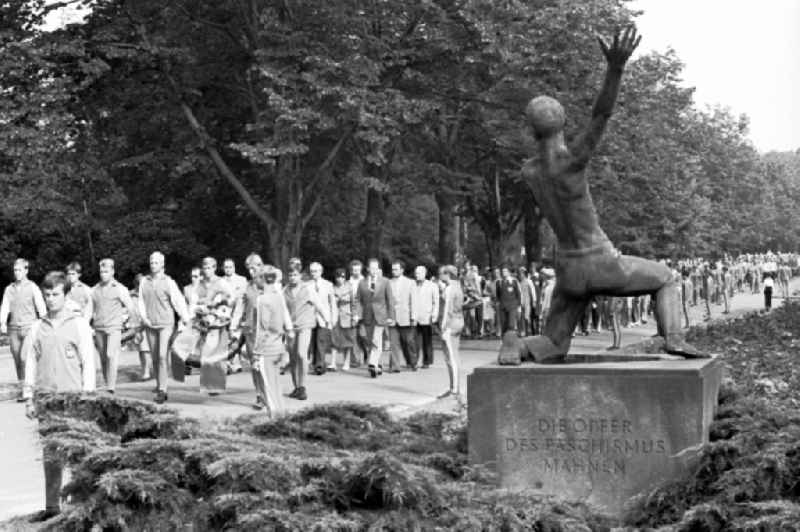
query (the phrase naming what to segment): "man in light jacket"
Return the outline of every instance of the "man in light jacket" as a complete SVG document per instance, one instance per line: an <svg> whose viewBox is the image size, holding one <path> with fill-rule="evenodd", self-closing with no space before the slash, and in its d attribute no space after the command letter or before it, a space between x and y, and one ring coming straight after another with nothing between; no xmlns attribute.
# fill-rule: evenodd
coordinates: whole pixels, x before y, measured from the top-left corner
<svg viewBox="0 0 800 532"><path fill-rule="evenodd" d="M433 326L439 314L439 301L440 297L437 285L431 281L426 279L427 271L425 266L419 265L415 270L415 281L412 288L414 295L414 304L416 319L415 362L419 363L420 348L422 352L422 369L428 369L433 363Z"/></svg>
<svg viewBox="0 0 800 532"><path fill-rule="evenodd" d="M310 286L317 294L320 301L327 309L328 321L324 320L321 315L317 313L317 325L312 331L312 336L310 347L314 372L318 375L324 374L327 370L336 371L335 361L332 356L332 345L331 336L333 324L338 320L338 308L334 294L332 283L322 277L323 267L319 262L312 262L309 267L311 278L308 282ZM331 361L326 365L326 357Z"/></svg>
<svg viewBox="0 0 800 532"><path fill-rule="evenodd" d="M157 389L154 401L160 404L167 400L167 379L168 373L170 341L175 325L175 313L180 317L180 329L188 324L190 319L186 303L175 281L169 276L164 273L164 255L159 252L153 252L150 257L150 265L151 273L140 281L138 303L139 311L153 359L153 368L156 373Z"/></svg>
<svg viewBox="0 0 800 532"><path fill-rule="evenodd" d="M415 345L416 327L416 312L414 284L404 273L405 266L403 262L398 260L392 263L392 278L390 282L394 305L395 324L389 328L389 337L391 348L390 372L399 372L401 358L405 360L407 366L416 372L417 366L417 353Z"/></svg>

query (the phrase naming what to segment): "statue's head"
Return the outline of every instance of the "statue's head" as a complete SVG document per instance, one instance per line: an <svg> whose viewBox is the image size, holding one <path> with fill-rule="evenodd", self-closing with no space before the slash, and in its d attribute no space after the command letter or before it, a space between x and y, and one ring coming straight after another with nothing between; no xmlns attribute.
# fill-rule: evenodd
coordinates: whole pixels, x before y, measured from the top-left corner
<svg viewBox="0 0 800 532"><path fill-rule="evenodd" d="M538 96L530 101L526 108L526 115L535 133L538 138L548 138L564 130L565 122L565 113L561 104L554 98L547 96Z"/></svg>

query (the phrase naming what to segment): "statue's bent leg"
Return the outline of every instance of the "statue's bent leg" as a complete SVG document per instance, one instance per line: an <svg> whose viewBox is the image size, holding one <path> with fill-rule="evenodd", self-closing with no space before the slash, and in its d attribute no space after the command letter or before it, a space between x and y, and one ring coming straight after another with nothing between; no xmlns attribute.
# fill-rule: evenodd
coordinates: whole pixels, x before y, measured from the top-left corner
<svg viewBox="0 0 800 532"><path fill-rule="evenodd" d="M554 290L550 309L542 335L520 338L515 331L509 331L503 335L502 343L497 362L502 365L518 365L526 358L530 358L539 363L548 363L562 361L569 350L572 333L588 303L588 298L569 297L557 284Z"/></svg>
<svg viewBox="0 0 800 532"><path fill-rule="evenodd" d="M498 364L503 365L520 365L525 351L525 348L522 340L515 330L509 330L504 333L502 337L500 350L498 356Z"/></svg>
<svg viewBox="0 0 800 532"><path fill-rule="evenodd" d="M705 358L709 356L687 343L684 339L681 330L681 313L680 295L677 282L675 282L669 269L664 265L638 257L624 256L619 257L620 266L626 273L624 295L636 295L655 292L656 300L656 317L658 334L665 338L665 348L668 353L690 358Z"/></svg>
<svg viewBox="0 0 800 532"><path fill-rule="evenodd" d="M547 322L542 335L523 339L528 354L537 362L546 362L550 359L562 359L569 351L573 331L584 313L590 297L574 297L565 293L557 284L553 293L550 311Z"/></svg>

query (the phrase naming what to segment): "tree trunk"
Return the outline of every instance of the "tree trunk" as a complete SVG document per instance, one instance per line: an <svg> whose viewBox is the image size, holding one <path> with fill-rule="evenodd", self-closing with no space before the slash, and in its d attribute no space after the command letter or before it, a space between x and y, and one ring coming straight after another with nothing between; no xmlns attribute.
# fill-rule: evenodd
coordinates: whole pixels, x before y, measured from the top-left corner
<svg viewBox="0 0 800 532"><path fill-rule="evenodd" d="M374 258L381 259L380 252L382 244L386 214L387 201L384 193L377 189L373 188L369 188L367 194L367 201L365 218L363 224L363 233L365 240L365 251L368 258Z"/></svg>
<svg viewBox="0 0 800 532"><path fill-rule="evenodd" d="M296 238L296 234L288 228L281 231L276 231L275 238L270 239L268 263L272 264L276 267L286 272L290 258L299 256L299 246L295 246Z"/></svg>
<svg viewBox="0 0 800 532"><path fill-rule="evenodd" d="M541 265L542 257L542 238L541 234L542 218L540 211L536 208L531 208L525 211L524 222L524 243L526 258L528 262L535 262Z"/></svg>
<svg viewBox="0 0 800 532"><path fill-rule="evenodd" d="M85 217L87 243L89 251L91 268L90 271L96 271L97 263L92 234L92 219L88 208L87 201L83 198L83 206Z"/></svg>
<svg viewBox="0 0 800 532"><path fill-rule="evenodd" d="M438 248L437 253L437 261L441 264L454 264L456 258L458 239L458 226L457 217L455 216L456 202L453 197L445 194L436 194L435 197L439 212Z"/></svg>
<svg viewBox="0 0 800 532"><path fill-rule="evenodd" d="M498 268L504 261L503 253L504 243L503 239L498 236L500 235L492 235L484 231L489 259L489 266L492 268Z"/></svg>

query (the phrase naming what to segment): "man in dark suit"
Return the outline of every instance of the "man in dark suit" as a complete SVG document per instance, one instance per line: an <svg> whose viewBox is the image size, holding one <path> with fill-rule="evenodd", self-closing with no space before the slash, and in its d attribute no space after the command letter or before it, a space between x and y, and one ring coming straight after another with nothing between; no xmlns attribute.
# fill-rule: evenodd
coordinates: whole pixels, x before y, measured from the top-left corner
<svg viewBox="0 0 800 532"><path fill-rule="evenodd" d="M375 378L382 373L382 366L380 362L383 348L383 333L385 328L395 324L394 309L395 305L389 282L382 274L379 261L373 258L368 261L368 275L359 284L357 297L361 320L366 329L368 339L371 339L371 348L368 361L368 367L371 377Z"/></svg>
<svg viewBox="0 0 800 532"><path fill-rule="evenodd" d="M521 306L522 296L519 283L513 276L510 267L504 266L501 270L502 279L497 285L497 290L498 310L502 335L509 330L517 330L517 324L519 320L519 313Z"/></svg>

